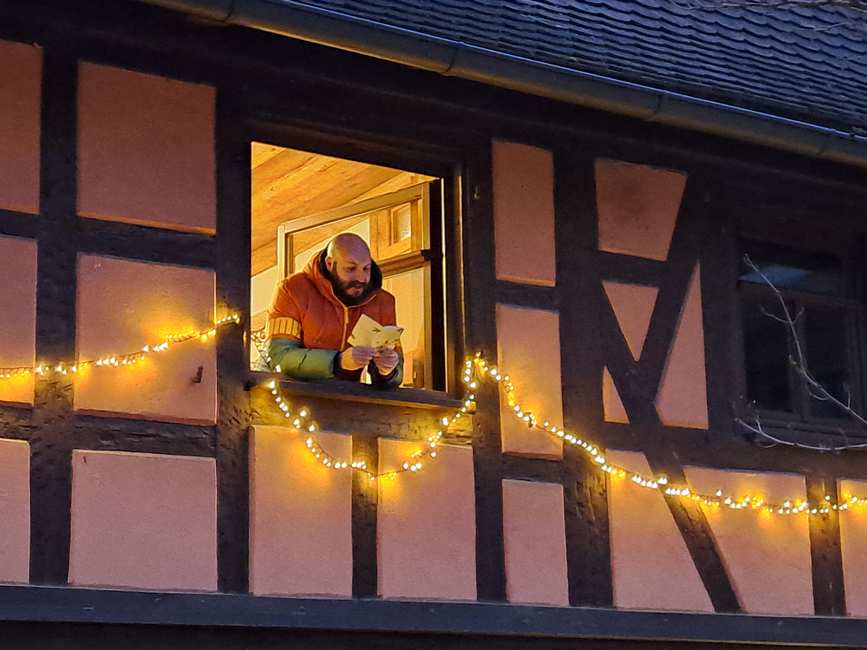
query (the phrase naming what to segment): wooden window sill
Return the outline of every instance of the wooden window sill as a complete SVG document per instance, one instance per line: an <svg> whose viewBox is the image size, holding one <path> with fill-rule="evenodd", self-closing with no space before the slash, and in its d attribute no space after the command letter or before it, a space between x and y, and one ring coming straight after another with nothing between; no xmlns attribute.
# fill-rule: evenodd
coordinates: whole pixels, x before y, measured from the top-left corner
<svg viewBox="0 0 867 650"><path fill-rule="evenodd" d="M260 385L272 380L277 380L281 388L286 394L300 397L329 399L352 402L399 406L432 410L459 409L463 402L444 392L414 388L397 388L383 389L364 384L338 380L310 381L291 380L278 373L254 372L251 376L251 385Z"/></svg>

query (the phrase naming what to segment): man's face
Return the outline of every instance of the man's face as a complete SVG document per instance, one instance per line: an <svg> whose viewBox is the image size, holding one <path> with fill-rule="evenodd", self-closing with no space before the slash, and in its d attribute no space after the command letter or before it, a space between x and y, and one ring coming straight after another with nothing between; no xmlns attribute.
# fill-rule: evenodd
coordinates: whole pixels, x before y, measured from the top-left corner
<svg viewBox="0 0 867 650"><path fill-rule="evenodd" d="M371 260L368 253L361 251L354 254L335 251L335 256L326 259L326 265L328 269L340 290L351 299L356 299L362 296L368 289L371 276Z"/></svg>

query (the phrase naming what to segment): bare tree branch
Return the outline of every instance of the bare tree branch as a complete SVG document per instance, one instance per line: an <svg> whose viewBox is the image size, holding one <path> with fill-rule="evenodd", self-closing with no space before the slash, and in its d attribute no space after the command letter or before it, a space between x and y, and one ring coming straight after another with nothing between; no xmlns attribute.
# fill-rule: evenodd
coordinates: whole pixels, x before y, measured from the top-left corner
<svg viewBox="0 0 867 650"><path fill-rule="evenodd" d="M807 389L809 396L815 400L832 404L866 427L867 419L851 407L852 400L851 391L847 385L846 389L847 395L845 403L836 397L812 375L797 330L797 321L803 316L803 308L793 317L787 303L779 289L757 264L746 253L743 258L746 265L757 274L772 291L781 309L782 316L771 314L762 305L761 313L784 325L787 330L787 336L791 338L795 355L789 355L788 362ZM739 418L735 420L740 426L765 439L780 444L819 451L838 451L867 448L867 444L832 446L827 447L808 445L780 439L767 433L762 426L760 418L756 416L755 425L751 425Z"/></svg>

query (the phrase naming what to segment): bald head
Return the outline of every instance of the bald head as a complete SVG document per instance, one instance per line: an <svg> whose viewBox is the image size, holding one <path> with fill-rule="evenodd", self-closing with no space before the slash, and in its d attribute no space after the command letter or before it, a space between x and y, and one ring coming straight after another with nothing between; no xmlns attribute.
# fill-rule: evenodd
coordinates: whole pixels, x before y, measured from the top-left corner
<svg viewBox="0 0 867 650"><path fill-rule="evenodd" d="M338 259L350 257L362 260L366 257L369 262L370 258L370 252L367 243L359 236L353 233L342 233L333 238L328 244L326 256L331 258L338 257Z"/></svg>
<svg viewBox="0 0 867 650"><path fill-rule="evenodd" d="M369 285L371 274L372 262L368 245L360 236L350 233L342 233L331 240L327 246L325 264L333 280L349 300L360 298L364 295Z"/></svg>

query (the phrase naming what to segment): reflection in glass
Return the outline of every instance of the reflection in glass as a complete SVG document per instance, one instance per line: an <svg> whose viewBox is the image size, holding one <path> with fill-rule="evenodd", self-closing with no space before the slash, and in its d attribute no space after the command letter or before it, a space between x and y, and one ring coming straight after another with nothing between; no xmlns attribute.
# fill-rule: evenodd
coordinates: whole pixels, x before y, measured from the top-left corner
<svg viewBox="0 0 867 650"><path fill-rule="evenodd" d="M841 262L837 257L824 253L798 251L793 249L750 242L744 242L744 252L749 255L753 262L771 281L778 288L821 294L838 295L842 290L841 282L842 274ZM766 283L759 273L750 268L742 258L739 279L742 282L765 285Z"/></svg>

